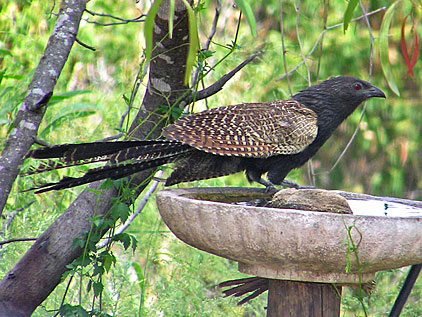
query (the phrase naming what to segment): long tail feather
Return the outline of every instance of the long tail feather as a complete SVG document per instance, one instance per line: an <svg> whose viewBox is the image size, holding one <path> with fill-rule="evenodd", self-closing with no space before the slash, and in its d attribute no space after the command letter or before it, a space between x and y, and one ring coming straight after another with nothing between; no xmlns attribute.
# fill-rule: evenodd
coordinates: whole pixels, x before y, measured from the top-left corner
<svg viewBox="0 0 422 317"><path fill-rule="evenodd" d="M141 147L146 149L149 147L153 148L164 147L173 147L182 144L176 141L160 140L147 140L145 141L129 141L107 142L98 142L74 144L66 144L39 148L31 151L27 154L27 158L29 157L37 159L49 159L58 158L63 159L68 162L85 160L97 157L112 155L133 148L137 148Z"/></svg>
<svg viewBox="0 0 422 317"><path fill-rule="evenodd" d="M76 178L70 177L65 177L58 182L48 183L30 189L27 191L34 190L37 194L49 191L75 187L81 185L109 178L114 179L119 179L133 174L147 169L157 167L167 163L171 160L171 156L158 159L136 163L131 163L120 165L106 166L89 170L88 172L81 177Z"/></svg>
<svg viewBox="0 0 422 317"><path fill-rule="evenodd" d="M130 141L108 142L101 142L74 144L67 144L50 147L44 147L32 151L26 156L37 159L48 159L48 161L41 163L36 167L22 174L26 176L69 167L94 163L110 161L112 165L131 160L139 162L156 159L162 157L166 157L190 151L192 148L179 142L164 140L152 140L150 141Z"/></svg>
<svg viewBox="0 0 422 317"><path fill-rule="evenodd" d="M122 178L146 169L157 167L170 162L173 162L176 158L185 153L194 150L189 146L176 141L160 140L153 140L149 141L131 141L109 142L101 142L74 144L68 144L42 148L31 151L28 155L28 157L39 159L47 159L47 162L41 164L34 169L26 173L27 175L79 165L107 161L108 165L91 169L81 177L77 178L70 177L66 177L55 183L48 183L28 190L37 190L36 193L40 193L48 191L69 188L109 178L114 179Z"/></svg>

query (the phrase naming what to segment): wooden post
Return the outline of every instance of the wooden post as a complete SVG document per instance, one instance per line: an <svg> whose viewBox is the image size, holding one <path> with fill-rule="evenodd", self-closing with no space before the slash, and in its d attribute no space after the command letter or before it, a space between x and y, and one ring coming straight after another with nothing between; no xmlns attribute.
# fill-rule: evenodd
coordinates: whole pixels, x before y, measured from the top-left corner
<svg viewBox="0 0 422 317"><path fill-rule="evenodd" d="M269 284L268 304L267 311L267 317L297 317L301 316L318 317L336 317L340 316L340 305L342 288L331 284L289 281L270 279Z"/></svg>

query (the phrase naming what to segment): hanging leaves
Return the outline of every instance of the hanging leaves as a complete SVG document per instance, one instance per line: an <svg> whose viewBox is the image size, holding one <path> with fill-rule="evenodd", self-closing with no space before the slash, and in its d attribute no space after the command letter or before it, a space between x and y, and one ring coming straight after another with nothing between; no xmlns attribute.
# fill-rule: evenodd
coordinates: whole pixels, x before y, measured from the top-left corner
<svg viewBox="0 0 422 317"><path fill-rule="evenodd" d="M353 13L356 8L358 3L359 3L359 0L350 0L346 9L344 16L343 22L343 26L344 34L348 28L350 22L353 16Z"/></svg>
<svg viewBox="0 0 422 317"><path fill-rule="evenodd" d="M152 5L146 17L145 21L144 30L144 34L146 41L146 47L145 52L147 63L149 63L151 59L152 52L153 30L154 20L157 13L162 0L156 0Z"/></svg>
<svg viewBox="0 0 422 317"><path fill-rule="evenodd" d="M187 9L188 16L189 30L189 47L186 65L185 77L184 81L187 86L189 83L190 75L194 66L197 52L198 52L199 48L198 30L196 16L194 11L190 5L187 0L182 0L185 5ZM163 0L155 0L152 5L147 15L145 22L144 32L146 41L146 49L145 51L147 63L149 63L151 59L152 51L152 46L153 30L154 20L158 12L159 7L162 1ZM175 7L174 0L170 0L169 27L169 37L172 38L173 27L174 21L174 11Z"/></svg>
<svg viewBox="0 0 422 317"><path fill-rule="evenodd" d="M186 0L182 0L184 3L187 9L189 19L189 49L186 64L185 78L184 80L186 85L190 84L189 83L190 75L192 71L194 66L197 53L199 50L199 40L197 22L195 12Z"/></svg>
<svg viewBox="0 0 422 317"><path fill-rule="evenodd" d="M412 57L410 60L408 53L408 49L405 37L405 28L407 19L409 15L404 18L404 19L402 23L401 32L401 49L406 65L408 69L408 74L413 77L414 76L413 69L418 59L419 55L419 46L418 37L417 33L415 29L415 20L412 20L412 24L411 33L413 33L414 38L413 42L414 42Z"/></svg>
<svg viewBox="0 0 422 317"><path fill-rule="evenodd" d="M243 0L235 0L235 2L245 16L248 22L252 36L255 37L257 36L256 23L254 15L251 7L247 1Z"/></svg>
<svg viewBox="0 0 422 317"><path fill-rule="evenodd" d="M388 41L388 34L393 16L398 4L402 1L396 1L388 8L384 16L380 29L379 45L380 59L381 67L388 84L390 88L396 95L400 96L400 93L393 75L390 62L389 63L388 52L389 48Z"/></svg>

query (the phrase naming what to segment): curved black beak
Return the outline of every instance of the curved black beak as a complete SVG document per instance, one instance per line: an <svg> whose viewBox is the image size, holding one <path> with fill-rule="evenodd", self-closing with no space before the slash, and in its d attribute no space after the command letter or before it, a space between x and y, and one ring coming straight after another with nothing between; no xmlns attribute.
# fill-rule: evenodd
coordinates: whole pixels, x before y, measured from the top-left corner
<svg viewBox="0 0 422 317"><path fill-rule="evenodd" d="M375 97L386 98L386 96L384 92L378 88L374 86L372 86L368 91L369 96L370 98Z"/></svg>

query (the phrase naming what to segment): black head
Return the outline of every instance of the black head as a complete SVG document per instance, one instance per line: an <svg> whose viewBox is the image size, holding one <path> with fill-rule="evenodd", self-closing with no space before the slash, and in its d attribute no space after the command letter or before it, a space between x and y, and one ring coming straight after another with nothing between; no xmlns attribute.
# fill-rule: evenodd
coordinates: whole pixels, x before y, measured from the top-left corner
<svg viewBox="0 0 422 317"><path fill-rule="evenodd" d="M380 89L365 81L353 77L342 76L329 79L300 92L292 98L299 101L318 113L318 110L331 110L342 114L346 117L354 111L359 104L368 99L376 97L386 98L385 94Z"/></svg>

